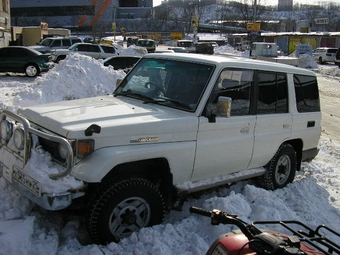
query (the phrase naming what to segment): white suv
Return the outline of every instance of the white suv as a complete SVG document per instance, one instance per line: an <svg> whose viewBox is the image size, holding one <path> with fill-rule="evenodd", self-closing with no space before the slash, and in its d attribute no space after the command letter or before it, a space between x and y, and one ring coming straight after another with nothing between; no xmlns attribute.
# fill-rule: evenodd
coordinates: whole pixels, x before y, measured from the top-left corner
<svg viewBox="0 0 340 255"><path fill-rule="evenodd" d="M52 52L52 59L54 62L58 62L66 58L66 56L72 53L77 53L85 55L92 57L96 59L104 59L110 57L119 55L118 54L116 49L114 46L110 45L86 43L77 43L66 49L57 49L53 51Z"/></svg>
<svg viewBox="0 0 340 255"><path fill-rule="evenodd" d="M165 212L171 208L179 208L188 193L199 191L225 184L256 177L260 186L267 189L282 188L294 180L295 172L301 168L301 162L311 160L317 155L321 117L318 85L315 72L277 63L246 59L183 53L155 53L145 55L129 72L111 95L60 102L20 109L17 114L4 109L0 114L1 126L0 155L0 173L23 195L47 210L61 210L77 202L84 206L88 231L96 243L108 243L129 236L133 231L162 222ZM48 152L55 163L50 170L30 167L30 156L44 152Z"/></svg>
<svg viewBox="0 0 340 255"><path fill-rule="evenodd" d="M56 49L65 49L69 48L73 44L82 42L82 40L78 37L49 37L44 39L37 45L33 46L29 46L29 48L31 48L43 53L48 53Z"/></svg>
<svg viewBox="0 0 340 255"><path fill-rule="evenodd" d="M321 64L332 62L334 63L336 58L336 56L337 48L321 47L314 49L312 54L313 56L313 58Z"/></svg>

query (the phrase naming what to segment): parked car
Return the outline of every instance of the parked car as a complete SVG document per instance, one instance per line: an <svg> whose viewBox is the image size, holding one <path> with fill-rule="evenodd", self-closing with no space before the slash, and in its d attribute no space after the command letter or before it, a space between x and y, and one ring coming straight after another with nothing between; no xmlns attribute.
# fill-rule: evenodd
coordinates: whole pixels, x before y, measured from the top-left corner
<svg viewBox="0 0 340 255"><path fill-rule="evenodd" d="M36 77L39 73L47 71L52 68L54 64L51 60L50 54L44 54L37 51L24 46L9 46L0 48L0 72L5 72L24 73L30 77Z"/></svg>
<svg viewBox="0 0 340 255"><path fill-rule="evenodd" d="M77 37L50 37L43 39L38 45L32 46L28 46L31 48L43 53L47 53L53 51L51 50L60 49L65 49L69 48L73 44L82 42L81 38Z"/></svg>
<svg viewBox="0 0 340 255"><path fill-rule="evenodd" d="M214 52L214 45L213 47L212 43L208 42L199 42L195 44L196 49L196 53L209 54L213 54Z"/></svg>
<svg viewBox="0 0 340 255"><path fill-rule="evenodd" d="M337 48L323 47L319 47L314 50L312 54L313 58L321 64L332 62L335 62L336 52L337 52Z"/></svg>
<svg viewBox="0 0 340 255"><path fill-rule="evenodd" d="M335 60L335 65L336 63L339 67L340 69L340 46L337 50Z"/></svg>
<svg viewBox="0 0 340 255"><path fill-rule="evenodd" d="M97 44L87 43L77 43L66 49L58 49L54 51L52 51L52 59L54 62L58 62L61 60L65 59L67 55L73 53L77 53L85 55L90 56L96 59L106 59L106 58L118 55L118 54L114 46L110 45Z"/></svg>
<svg viewBox="0 0 340 255"><path fill-rule="evenodd" d="M208 55L181 53L156 53L144 55L124 78L113 93L96 97L38 105L22 108L16 113L6 109L0 112L0 172L7 184L12 186L21 194L47 210L61 210L73 205L82 206L88 230L93 242L106 244L126 237L142 228L161 223L168 209L181 209L182 204L189 194L246 179L255 179L260 186L269 190L283 188L294 180L296 172L300 170L302 162L311 160L318 154L318 145L321 132L321 115L317 76L313 71L273 62ZM29 168L29 158L37 149L40 153L46 150L56 165L49 173L49 178L41 173L41 169ZM65 178L77 184L59 185Z"/></svg>
<svg viewBox="0 0 340 255"><path fill-rule="evenodd" d="M156 49L156 44L154 40L148 39L139 39L137 42L137 46L143 47L147 49L148 53L154 53Z"/></svg>
<svg viewBox="0 0 340 255"><path fill-rule="evenodd" d="M170 47L167 49L172 50L177 53L186 53L189 51L184 47Z"/></svg>
<svg viewBox="0 0 340 255"><path fill-rule="evenodd" d="M179 40L176 42L176 46L178 47L182 47L186 49L187 51L187 52L191 53L195 53L196 52L196 48L194 43L193 40Z"/></svg>
<svg viewBox="0 0 340 255"><path fill-rule="evenodd" d="M136 36L131 36L133 37L128 37L127 40L127 47L131 46L132 45L137 45L139 38Z"/></svg>
<svg viewBox="0 0 340 255"><path fill-rule="evenodd" d="M116 56L110 57L106 59L103 61L104 66L111 66L115 69L113 70L123 69L127 72L128 71L132 68L141 57L137 56L127 56L120 55Z"/></svg>

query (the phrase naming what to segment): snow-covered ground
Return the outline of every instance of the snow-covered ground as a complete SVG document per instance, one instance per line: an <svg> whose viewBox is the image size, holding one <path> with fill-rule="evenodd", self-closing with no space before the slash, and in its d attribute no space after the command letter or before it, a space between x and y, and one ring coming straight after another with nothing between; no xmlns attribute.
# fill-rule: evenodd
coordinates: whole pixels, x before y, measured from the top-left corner
<svg viewBox="0 0 340 255"><path fill-rule="evenodd" d="M0 254L68 255L137 254L156 254L169 255L176 254L189 255L204 254L215 238L231 229L231 226L211 226L209 219L190 214L188 208L192 205L211 210L215 208L238 214L243 219L249 222L256 220L282 220L293 219L302 221L313 227L322 224L330 225L340 232L340 141L323 132L319 143L320 151L316 159L310 163L304 163L302 171L298 173L294 182L283 189L272 191L267 191L253 185L252 181L245 181L205 193L198 197L192 197L185 201L182 212L172 211L167 215L163 224L144 229L117 243L111 243L105 246L89 244L82 217L70 212L47 212L38 208L11 188L4 179L0 176ZM70 56L48 72L34 79L18 76L0 75L0 107L15 110L20 107L49 102L89 97L111 93L114 89L116 80L121 78L126 74L121 71L116 71L109 67L104 67L101 62L82 55L75 54ZM300 58L300 66L314 69L320 78L332 80L332 83L320 83L321 93L335 93L336 85L340 86L340 69L334 65L318 65L308 57ZM217 53L235 54L231 48L226 46L216 49Z"/></svg>

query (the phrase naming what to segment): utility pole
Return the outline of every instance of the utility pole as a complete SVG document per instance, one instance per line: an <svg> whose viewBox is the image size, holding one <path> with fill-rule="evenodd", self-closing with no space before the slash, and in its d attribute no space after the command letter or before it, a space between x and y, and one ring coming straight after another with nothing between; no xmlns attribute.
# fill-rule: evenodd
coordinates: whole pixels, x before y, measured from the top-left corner
<svg viewBox="0 0 340 255"><path fill-rule="evenodd" d="M253 23L255 23L257 18L257 0L254 0L254 8L253 12L254 10L253 17Z"/></svg>

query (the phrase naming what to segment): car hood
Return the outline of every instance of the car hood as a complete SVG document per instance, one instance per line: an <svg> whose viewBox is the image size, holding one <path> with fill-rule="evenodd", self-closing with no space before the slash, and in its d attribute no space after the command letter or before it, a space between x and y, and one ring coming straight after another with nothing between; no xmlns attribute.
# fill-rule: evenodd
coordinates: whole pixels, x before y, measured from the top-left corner
<svg viewBox="0 0 340 255"><path fill-rule="evenodd" d="M39 45L35 45L33 46L29 46L29 48L39 51L44 50L49 50L49 47L47 46Z"/></svg>
<svg viewBox="0 0 340 255"><path fill-rule="evenodd" d="M25 117L32 122L63 137L71 139L78 139L91 138L85 136L85 130L92 125L98 125L101 129L100 133L93 133L92 136L101 138L114 136L120 138L128 136L130 139L135 138L154 136L161 137L167 141L190 140L194 139L197 132L198 122L198 118L191 113L186 112L155 104L150 103L146 104L142 101L121 96L115 97L109 95L107 96L81 99L41 105L19 109L19 114Z"/></svg>
<svg viewBox="0 0 340 255"><path fill-rule="evenodd" d="M52 53L61 54L59 53L68 54L71 52L73 52L68 49L56 49L52 51Z"/></svg>

